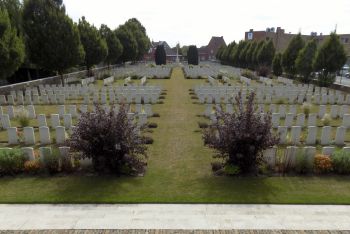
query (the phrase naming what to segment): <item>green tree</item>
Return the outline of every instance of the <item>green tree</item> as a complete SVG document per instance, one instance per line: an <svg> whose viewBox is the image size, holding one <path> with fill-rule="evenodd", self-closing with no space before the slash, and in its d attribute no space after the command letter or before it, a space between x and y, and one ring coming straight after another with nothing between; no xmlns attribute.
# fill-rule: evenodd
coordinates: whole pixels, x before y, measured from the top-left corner
<svg viewBox="0 0 350 234"><path fill-rule="evenodd" d="M305 43L301 36L300 32L299 34L292 38L292 40L291 40L283 54L282 61L282 65L284 69L284 70L290 77L294 77L297 72L296 65L295 67L295 62L299 53L300 50L303 49Z"/></svg>
<svg viewBox="0 0 350 234"><path fill-rule="evenodd" d="M317 50L317 43L315 39L308 41L304 48L300 51L297 58L295 62L296 70L297 68L297 73L301 75L302 77L302 81L309 83L310 81L310 75L313 71L313 63Z"/></svg>
<svg viewBox="0 0 350 234"><path fill-rule="evenodd" d="M222 55L222 61L224 61L224 64L231 64L231 56L232 58L231 54L233 54L233 50L234 52L236 46L236 42L234 41L232 42L227 46Z"/></svg>
<svg viewBox="0 0 350 234"><path fill-rule="evenodd" d="M261 66L271 67L272 61L274 57L275 53L275 48L273 44L272 40L267 40L269 41L265 41L263 45L259 50L257 56L257 61L260 67Z"/></svg>
<svg viewBox="0 0 350 234"><path fill-rule="evenodd" d="M166 63L166 52L164 48L164 45L157 45L155 53L155 61L156 65L165 65Z"/></svg>
<svg viewBox="0 0 350 234"><path fill-rule="evenodd" d="M104 40L95 26L86 21L85 17L84 16L80 19L79 20L78 27L80 34L82 44L84 48L86 54L85 56L85 60L84 64L86 65L89 75L90 73L90 68L95 65L103 61L104 61L108 54L108 49L106 41Z"/></svg>
<svg viewBox="0 0 350 234"><path fill-rule="evenodd" d="M181 48L181 52L184 57L188 56L187 55L188 50L189 46L182 46Z"/></svg>
<svg viewBox="0 0 350 234"><path fill-rule="evenodd" d="M320 75L318 77L319 83L323 86L327 86L335 82L336 72L340 70L345 63L347 59L346 54L344 48L335 32L329 36L329 37L321 46L318 51L315 58L314 63L314 67L316 71L320 71Z"/></svg>
<svg viewBox="0 0 350 234"><path fill-rule="evenodd" d="M148 38L145 27L135 18L131 18L133 19L129 19L125 24L125 25L133 35L136 41L137 45L137 53L136 60L140 60L144 58L142 57L148 52L151 45L150 39Z"/></svg>
<svg viewBox="0 0 350 234"><path fill-rule="evenodd" d="M241 66L240 61L240 55L241 53L244 49L247 43L247 41L245 41L241 40L238 44L236 48L232 53L231 51L231 57L232 55L231 61L234 66L239 67Z"/></svg>
<svg viewBox="0 0 350 234"><path fill-rule="evenodd" d="M282 54L280 53L276 53L272 62L272 66L273 74L276 76L281 76L283 72L282 63Z"/></svg>
<svg viewBox="0 0 350 234"><path fill-rule="evenodd" d="M0 9L1 7L4 11L6 9L11 22L12 27L15 27L17 31L18 35L22 35L23 30L22 23L22 13L23 7L20 1L18 0L0 0Z"/></svg>
<svg viewBox="0 0 350 234"><path fill-rule="evenodd" d="M133 34L128 27L124 25L120 25L116 30L115 32L123 47L123 52L120 58L122 62L132 61L136 61L139 53L138 52L138 44Z"/></svg>
<svg viewBox="0 0 350 234"><path fill-rule="evenodd" d="M244 48L241 52L239 56L239 61L241 62L239 62L242 68L246 68L248 67L247 54L250 49L252 45L252 43L251 42L247 42Z"/></svg>
<svg viewBox="0 0 350 234"><path fill-rule="evenodd" d="M122 54L123 50L122 44L121 43L114 32L106 25L102 24L100 28L100 33L105 40L107 44L108 50L108 54L106 58L105 57L105 61L108 65L119 62L118 61L118 60Z"/></svg>
<svg viewBox="0 0 350 234"><path fill-rule="evenodd" d="M254 52L252 54L252 59L251 57L252 64L252 68L255 69L257 68L258 64L258 54L260 50L264 45L265 41L263 40L259 41L259 42L255 48Z"/></svg>
<svg viewBox="0 0 350 234"><path fill-rule="evenodd" d="M0 68L0 79L5 79L13 74L19 67L22 63L24 59L25 50L24 45L22 38L18 36L15 28L12 28L7 10L0 9Z"/></svg>
<svg viewBox="0 0 350 234"><path fill-rule="evenodd" d="M198 50L196 46L194 45L193 45L189 46L187 57L188 59L188 64L194 65L198 65L199 61L198 63Z"/></svg>
<svg viewBox="0 0 350 234"><path fill-rule="evenodd" d="M225 49L226 49L226 45L221 45L216 54L216 59L218 60L222 60L222 56Z"/></svg>
<svg viewBox="0 0 350 234"><path fill-rule="evenodd" d="M247 64L247 68L253 69L254 68L253 65L253 54L257 46L257 42L256 41L250 42L251 45L250 46L248 51L247 49L246 56L245 60Z"/></svg>
<svg viewBox="0 0 350 234"><path fill-rule="evenodd" d="M50 0L28 0L24 2L23 17L23 24L26 40L27 51L30 61L39 67L50 71L54 71L61 75L62 82L64 85L63 73L69 68L78 64L83 60L85 53L80 40L78 28L66 14L64 5L60 4L56 1Z"/></svg>

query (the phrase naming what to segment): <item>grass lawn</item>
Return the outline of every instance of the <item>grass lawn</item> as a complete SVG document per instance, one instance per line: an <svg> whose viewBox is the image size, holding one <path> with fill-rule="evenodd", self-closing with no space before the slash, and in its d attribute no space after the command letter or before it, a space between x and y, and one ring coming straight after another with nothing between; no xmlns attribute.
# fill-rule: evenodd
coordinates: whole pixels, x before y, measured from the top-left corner
<svg viewBox="0 0 350 234"><path fill-rule="evenodd" d="M350 204L350 177L271 177L261 178L249 177L239 178L215 177L211 172L210 164L213 152L204 146L198 128L197 122L203 120L196 114L201 114L204 110L203 105L193 104L188 90L201 81L184 79L181 69L175 68L170 80L151 80L150 84L160 84L168 91L163 104L153 105L153 111L160 114L161 118L152 118L149 122L157 122L158 128L151 134L155 141L149 148L148 152L149 156L147 174L143 177L109 177L87 176L25 177L8 177L0 179L0 202L5 203L155 203L269 203L322 204Z"/></svg>

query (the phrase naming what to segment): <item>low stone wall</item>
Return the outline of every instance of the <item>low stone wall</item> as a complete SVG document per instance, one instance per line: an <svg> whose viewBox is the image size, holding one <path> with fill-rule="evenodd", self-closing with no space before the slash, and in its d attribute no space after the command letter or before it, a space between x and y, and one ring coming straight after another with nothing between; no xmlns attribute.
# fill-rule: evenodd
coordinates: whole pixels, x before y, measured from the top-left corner
<svg viewBox="0 0 350 234"><path fill-rule="evenodd" d="M61 80L60 76L53 76L51 77L50 77L23 82L4 86L0 86L0 95L6 95L10 94L11 91L24 90L29 87L35 87L40 85L51 84L60 84ZM64 78L67 83L78 81L82 78L86 77L87 71L88 70L83 70L81 71L66 74L64 74ZM92 70L98 78L100 73L102 73L108 70L108 67L101 67L93 69ZM114 65L109 67L110 70L114 69L118 67L118 65Z"/></svg>
<svg viewBox="0 0 350 234"><path fill-rule="evenodd" d="M19 83L3 86L0 87L0 94L2 95L6 95L10 93L10 91L17 90L23 90L29 87L33 87L38 86L44 84L60 84L61 82L60 77L58 76L53 76L55 77L51 77L40 79Z"/></svg>

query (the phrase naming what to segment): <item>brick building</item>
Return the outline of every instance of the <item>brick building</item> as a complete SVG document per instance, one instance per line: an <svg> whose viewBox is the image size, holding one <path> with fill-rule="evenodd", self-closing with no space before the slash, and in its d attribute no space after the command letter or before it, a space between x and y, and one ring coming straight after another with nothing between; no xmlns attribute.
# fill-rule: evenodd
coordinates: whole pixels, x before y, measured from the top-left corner
<svg viewBox="0 0 350 234"><path fill-rule="evenodd" d="M175 49L175 51L170 47L166 41L153 42L152 40L151 44L151 48L150 48L148 53L144 55L144 60L147 61L154 61L155 59L155 55L156 47L159 45L163 45L166 53L166 58L167 62L175 62L176 60L177 51ZM181 55L179 55L180 60L181 59Z"/></svg>
<svg viewBox="0 0 350 234"><path fill-rule="evenodd" d="M255 31L251 29L247 32L245 32L245 40L252 40L257 41L271 39L273 42L277 51L284 51L287 47L290 41L293 37L297 35L298 34L285 33L285 30L279 27L276 28L278 29L272 28L268 28L264 31ZM339 37L342 44L343 44L347 54L348 58L348 63L350 59L350 34L338 34ZM318 34L314 32L313 32L309 35L302 35L302 37L306 40L310 40L308 39L315 38L318 42L320 44L326 40L329 35Z"/></svg>
<svg viewBox="0 0 350 234"><path fill-rule="evenodd" d="M210 60L214 60L217 58L215 57L218 50L222 45L226 45L225 40L224 42L223 36L219 37L215 37L213 36L209 42L207 46L203 46L198 49L199 60L201 61Z"/></svg>

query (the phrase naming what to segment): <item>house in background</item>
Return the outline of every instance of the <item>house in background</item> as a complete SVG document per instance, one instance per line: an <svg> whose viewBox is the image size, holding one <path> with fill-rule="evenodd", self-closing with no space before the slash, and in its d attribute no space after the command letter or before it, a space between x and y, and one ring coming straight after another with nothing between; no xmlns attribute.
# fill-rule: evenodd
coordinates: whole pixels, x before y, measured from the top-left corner
<svg viewBox="0 0 350 234"><path fill-rule="evenodd" d="M267 29L264 31L255 31L251 29L247 32L245 32L245 40L250 41L250 40L257 41L266 40L270 39L272 40L277 51L284 51L287 47L292 38L298 34L285 33L285 30L280 27L276 28L272 27ZM304 40L308 40L314 38L315 38L319 45L323 43L330 35L323 35L322 33L318 34L317 32L311 32L310 35L301 35ZM348 62L350 62L350 34L338 34L341 42L343 44L347 54Z"/></svg>
<svg viewBox="0 0 350 234"><path fill-rule="evenodd" d="M209 42L207 46L203 46L198 49L199 60L202 61L212 60L216 60L216 54L220 47L224 45L225 47L226 45L223 36L219 37L217 37L213 36Z"/></svg>
<svg viewBox="0 0 350 234"><path fill-rule="evenodd" d="M147 61L155 61L155 52L158 45L163 45L166 53L166 58L167 62L176 62L177 53L176 49L175 51L170 47L166 41L153 42L152 40L151 44L151 47L149 51L145 56L144 54L144 60ZM181 59L181 55L179 55L180 60Z"/></svg>

